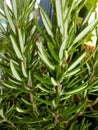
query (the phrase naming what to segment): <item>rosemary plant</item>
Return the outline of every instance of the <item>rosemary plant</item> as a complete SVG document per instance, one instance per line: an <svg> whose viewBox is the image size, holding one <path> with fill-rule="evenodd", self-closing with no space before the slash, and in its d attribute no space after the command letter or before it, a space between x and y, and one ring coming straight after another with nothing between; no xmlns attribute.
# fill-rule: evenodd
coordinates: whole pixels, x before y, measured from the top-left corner
<svg viewBox="0 0 98 130"><path fill-rule="evenodd" d="M11 6L7 5L6 0L0 0L0 13L2 16L6 23L6 27L0 22L0 67L1 69L0 88L1 93L0 98L0 129L3 130L75 130L89 130L92 123L91 118L97 120L98 114L98 110L95 109L96 105L98 102L98 76L97 70L98 66L97 54L98 50L97 43L96 41L96 47L93 47L85 43L90 42L94 43L91 40L92 35L91 34L92 30L96 29L96 38L98 34L97 31L98 17L90 24L87 23L91 15L94 10L93 6L89 9L87 9L86 13L80 18L79 14L82 8L87 5L86 0L51 0L51 5L53 9L53 14L52 18L49 17L43 8L39 5L38 7L39 15L38 17L36 17L35 4L36 0L10 0ZM43 26L39 26L39 17L40 16L43 22Z"/></svg>

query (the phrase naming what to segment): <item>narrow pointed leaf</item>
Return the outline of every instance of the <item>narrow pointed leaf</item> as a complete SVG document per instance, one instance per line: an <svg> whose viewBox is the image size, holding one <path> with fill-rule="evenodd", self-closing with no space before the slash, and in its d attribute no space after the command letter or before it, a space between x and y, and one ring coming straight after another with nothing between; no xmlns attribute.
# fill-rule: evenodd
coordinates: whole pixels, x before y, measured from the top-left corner
<svg viewBox="0 0 98 130"><path fill-rule="evenodd" d="M45 27L49 35L53 37L52 29L52 25L50 19L49 18L43 9L40 7L40 13Z"/></svg>
<svg viewBox="0 0 98 130"><path fill-rule="evenodd" d="M10 85L6 83L2 82L1 84L8 88L13 89L15 89L26 93L30 93L28 94L32 93L32 92L23 88L19 88L17 84L17 86Z"/></svg>
<svg viewBox="0 0 98 130"><path fill-rule="evenodd" d="M21 62L21 63L22 70L24 77L28 78L27 77L26 69L23 62Z"/></svg>
<svg viewBox="0 0 98 130"><path fill-rule="evenodd" d="M67 36L66 36L63 41L60 48L59 53L59 58L62 59L63 57L64 50L66 46L67 40Z"/></svg>
<svg viewBox="0 0 98 130"><path fill-rule="evenodd" d="M83 84L79 87L78 87L66 92L66 95L71 95L79 92L84 90L87 86L88 85Z"/></svg>
<svg viewBox="0 0 98 130"><path fill-rule="evenodd" d="M80 71L81 69L80 68L75 70L74 70L70 72L64 74L66 78L67 77L74 75Z"/></svg>
<svg viewBox="0 0 98 130"><path fill-rule="evenodd" d="M38 83L36 87L45 92L49 93L53 93L54 92L50 91L43 87L39 84Z"/></svg>
<svg viewBox="0 0 98 130"><path fill-rule="evenodd" d="M23 59L22 55L20 51L14 38L11 34L10 36L11 42L13 47L16 54L19 59L23 60Z"/></svg>
<svg viewBox="0 0 98 130"><path fill-rule="evenodd" d="M12 6L15 17L17 20L17 7L16 0L12 0Z"/></svg>
<svg viewBox="0 0 98 130"><path fill-rule="evenodd" d="M56 109L57 106L55 102L55 100L54 101L53 99L52 104Z"/></svg>
<svg viewBox="0 0 98 130"><path fill-rule="evenodd" d="M83 59L86 55L86 52L84 52L74 63L70 66L69 67L67 71L67 72L70 71L76 67Z"/></svg>
<svg viewBox="0 0 98 130"><path fill-rule="evenodd" d="M46 54L46 52L41 42L38 42L36 43L38 47L40 53L38 53L41 58L46 65L51 69L54 70L55 68L55 67L49 60Z"/></svg>
<svg viewBox="0 0 98 130"><path fill-rule="evenodd" d="M62 10L62 1L60 0L56 0L56 7L57 19L58 25L60 28L61 33L62 33L63 35L64 31L63 18L62 13L63 15Z"/></svg>
<svg viewBox="0 0 98 130"><path fill-rule="evenodd" d="M14 80L10 78L8 78L10 82L16 84L17 85L21 85L21 83Z"/></svg>
<svg viewBox="0 0 98 130"><path fill-rule="evenodd" d="M22 113L26 113L26 110L24 110L18 107L16 107L17 112Z"/></svg>
<svg viewBox="0 0 98 130"><path fill-rule="evenodd" d="M10 60L10 64L11 70L13 75L17 80L22 81L22 80L19 75L12 61L13 60Z"/></svg>
<svg viewBox="0 0 98 130"><path fill-rule="evenodd" d="M24 49L24 42L23 41L21 29L19 27L18 32L19 36L19 40L20 48L23 55Z"/></svg>
<svg viewBox="0 0 98 130"><path fill-rule="evenodd" d="M51 76L51 81L54 86L57 86L58 85L54 78L52 77Z"/></svg>
<svg viewBox="0 0 98 130"><path fill-rule="evenodd" d="M48 42L47 45L48 43L48 47L50 52L54 59L58 62L60 61L59 58L54 49L52 43Z"/></svg>
<svg viewBox="0 0 98 130"><path fill-rule="evenodd" d="M15 87L6 83L2 82L2 86L3 85L8 88L13 89L17 89L17 87Z"/></svg>
<svg viewBox="0 0 98 130"><path fill-rule="evenodd" d="M76 37L74 41L74 44L80 40L85 36L93 29L94 29L94 28L98 23L98 19L95 20L89 25Z"/></svg>
<svg viewBox="0 0 98 130"><path fill-rule="evenodd" d="M23 98L20 99L26 104L30 106L32 106L32 103L29 102Z"/></svg>
<svg viewBox="0 0 98 130"><path fill-rule="evenodd" d="M4 8L7 19L12 30L16 35L16 30L14 24L10 15L9 12L6 2L6 0L4 0Z"/></svg>

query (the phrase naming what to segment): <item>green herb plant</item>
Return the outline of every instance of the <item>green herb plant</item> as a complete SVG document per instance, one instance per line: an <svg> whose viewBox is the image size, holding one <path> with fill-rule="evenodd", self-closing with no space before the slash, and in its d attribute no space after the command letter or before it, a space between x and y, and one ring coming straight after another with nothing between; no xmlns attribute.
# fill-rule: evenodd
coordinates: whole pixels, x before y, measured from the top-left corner
<svg viewBox="0 0 98 130"><path fill-rule="evenodd" d="M39 14L42 19L43 23L42 27L39 26L39 20L36 16L35 9L35 4L36 0L10 0L11 7L7 5L5 0L0 0L1 15L5 19L6 23L6 29L0 22L0 66L2 73L1 72L0 87L1 94L0 97L0 129L3 130L75 130L89 130L92 122L89 120L93 118L97 119L98 115L98 111L94 108L98 102L98 79L98 75L97 71L98 63L97 56L98 48L96 42L96 48L89 48L88 50L85 44L86 38L90 36L92 30L96 28L96 34L97 32L98 17L91 24L87 24L93 10L93 7L86 12L80 23L79 20L79 13L81 9L85 6L86 2L85 0L51 0L51 4L53 8L53 18L51 19L40 5L38 6Z"/></svg>

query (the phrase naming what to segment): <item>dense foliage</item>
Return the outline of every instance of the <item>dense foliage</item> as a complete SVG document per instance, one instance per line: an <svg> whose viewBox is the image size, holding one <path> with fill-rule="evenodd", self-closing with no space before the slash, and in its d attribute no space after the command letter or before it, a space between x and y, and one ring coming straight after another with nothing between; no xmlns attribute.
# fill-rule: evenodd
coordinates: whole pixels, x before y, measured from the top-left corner
<svg viewBox="0 0 98 130"><path fill-rule="evenodd" d="M4 1L0 0L0 4L2 12L0 12L6 22L6 29L0 22L0 67L2 71L2 76L0 80L0 88L1 92L0 101L0 129L3 130L57 130L88 130L91 125L90 119L95 118L97 121L98 114L98 110L95 109L95 107L98 102L98 98L96 98L98 95L98 75L97 70L98 66L97 53L98 48L96 42L96 47L90 47L84 43L91 41L91 32L94 28L98 36L97 30L98 18L97 18L90 24L88 24L88 21L94 8L93 7L85 13L85 15L81 18L79 17L79 13L81 9L85 6L86 0L51 0L52 7L54 12L51 19L39 4L39 13L42 19L43 23L42 27L39 26L38 21L38 17L36 17L35 4L36 0L10 0L12 9L7 5L5 0Z"/></svg>

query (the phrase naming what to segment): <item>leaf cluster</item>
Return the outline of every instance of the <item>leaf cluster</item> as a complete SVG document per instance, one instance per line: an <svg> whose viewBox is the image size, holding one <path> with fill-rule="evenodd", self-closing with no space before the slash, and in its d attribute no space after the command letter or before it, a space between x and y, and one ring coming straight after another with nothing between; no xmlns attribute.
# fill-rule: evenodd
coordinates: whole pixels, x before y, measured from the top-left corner
<svg viewBox="0 0 98 130"><path fill-rule="evenodd" d="M1 71L0 88L1 92L0 99L0 128L5 129L12 130L16 129L17 130L23 129L32 130L39 130L37 129L45 130L56 129L65 130L69 129L70 130L78 129L83 130L88 130L91 124L88 118L94 118L96 119L98 115L98 111L93 108L98 102L97 95L98 97L98 82L97 65L98 67L97 58L97 54L98 46L95 49L93 53L91 49L87 50L84 43L86 39L89 35L93 29L95 29L98 23L98 18L95 19L91 24L87 25L89 19L94 8L91 8L82 20L81 24L79 24L79 14L80 10L85 6L86 1L80 0L51 0L51 4L54 11L53 15L53 19L51 19L40 5L38 9L42 19L43 23L43 27L38 26L38 20L35 15L35 0L10 0L11 4L11 8L7 5L5 0L4 1L0 0L0 7L2 11L0 12L6 22L6 29L0 22L0 65ZM92 99L92 95L96 96Z"/></svg>

